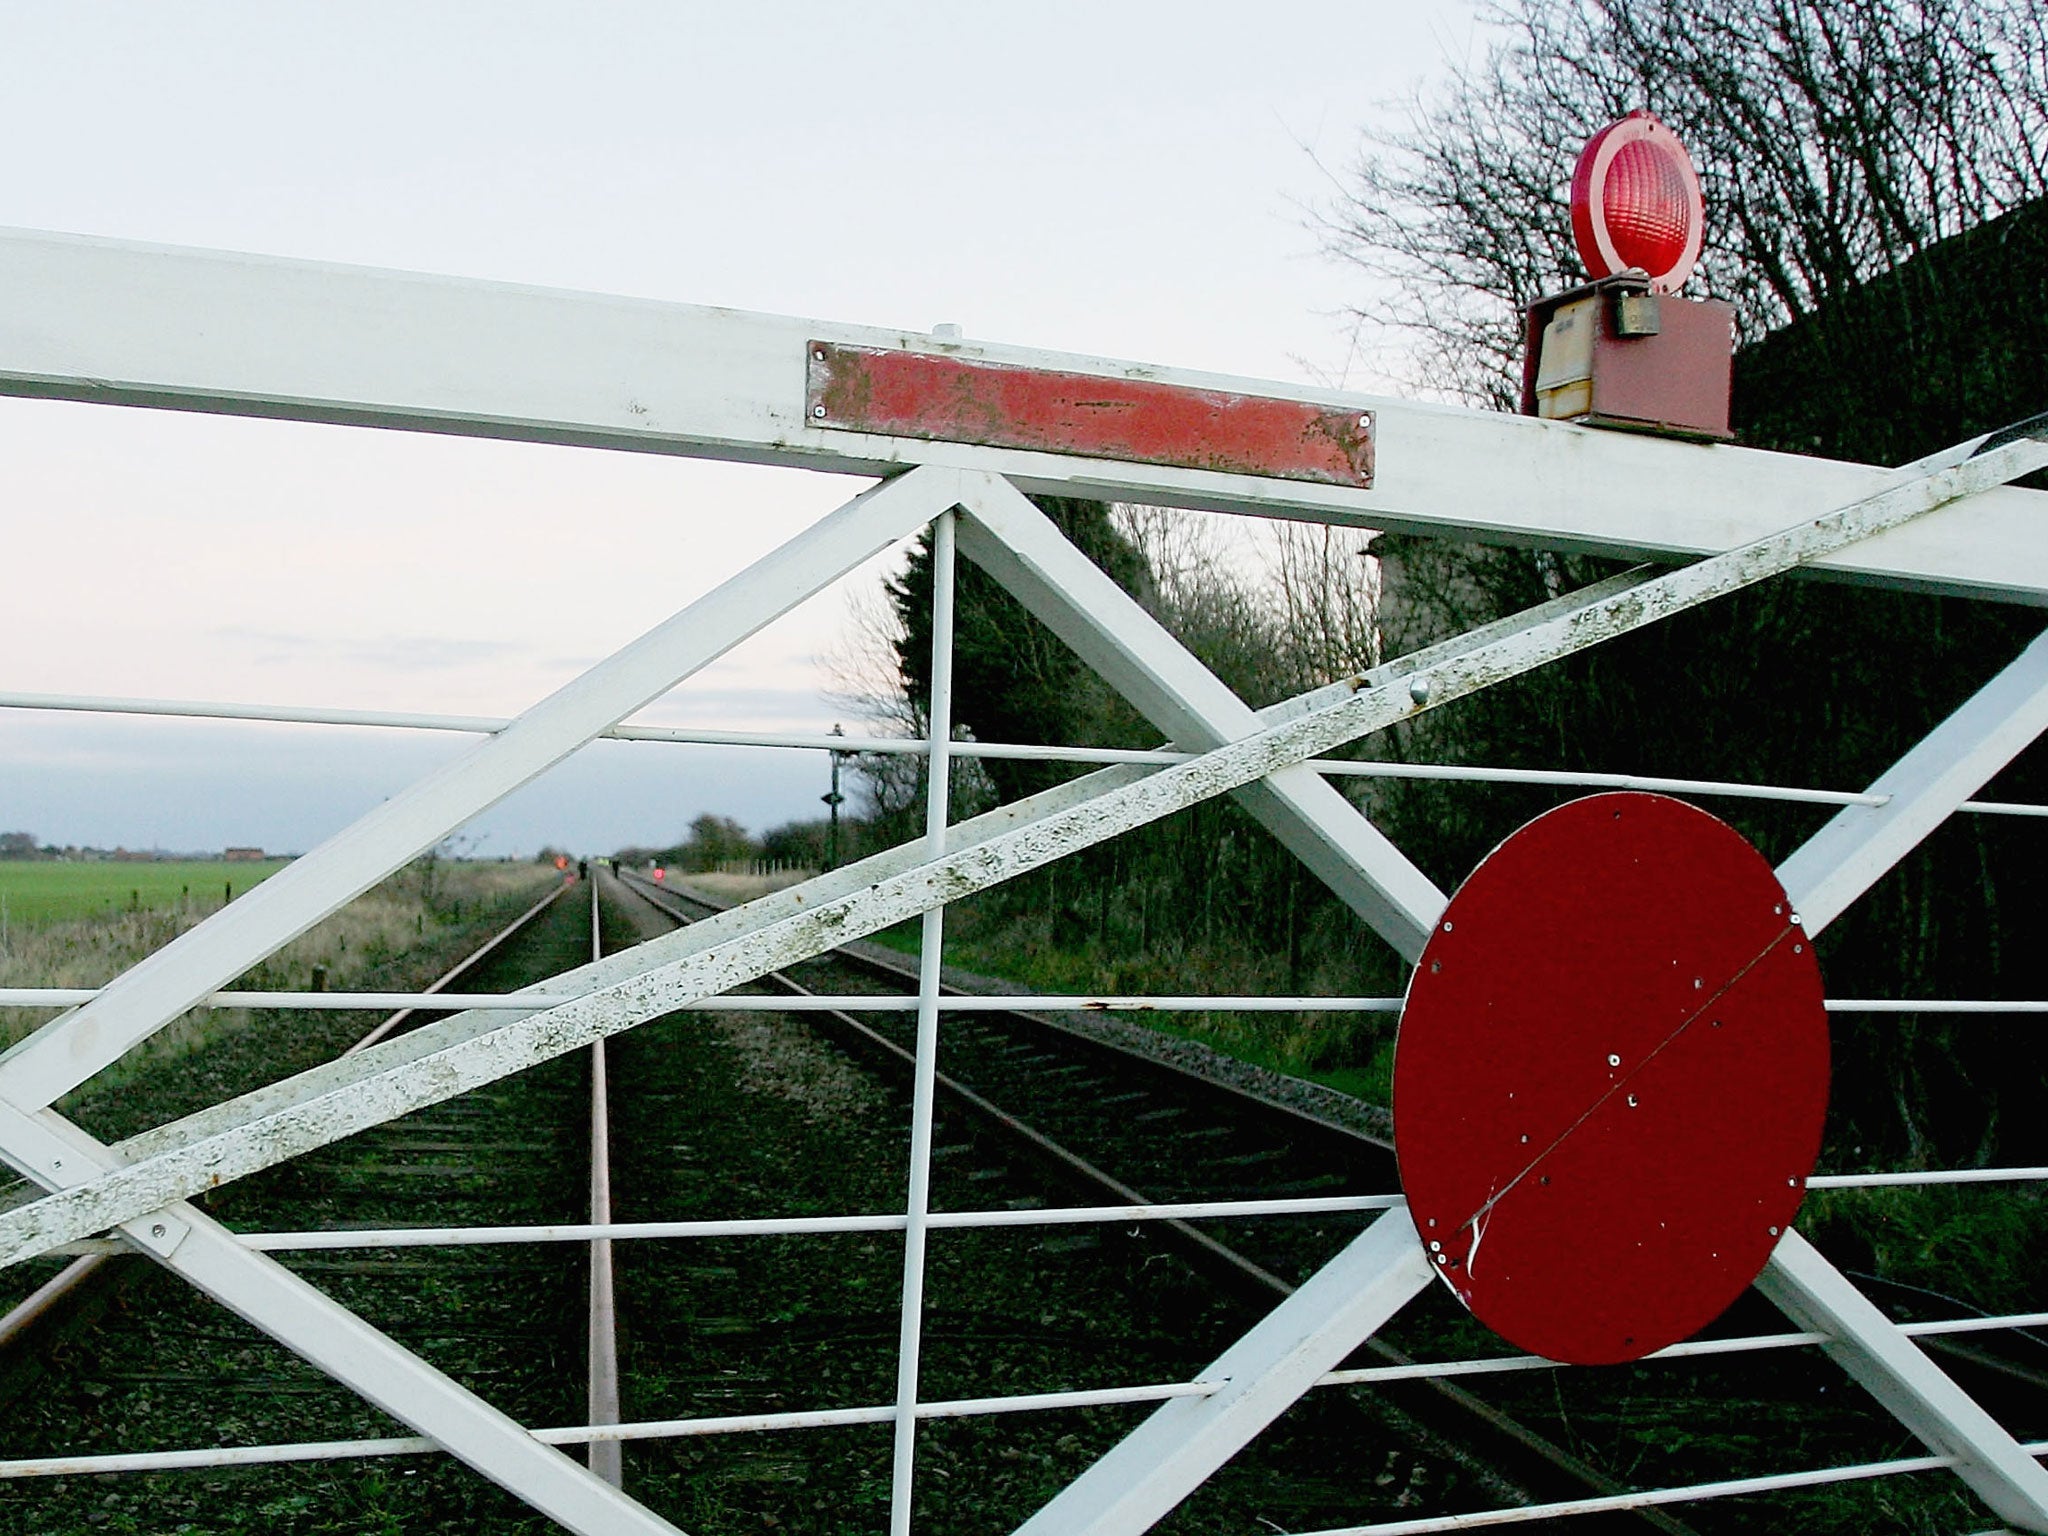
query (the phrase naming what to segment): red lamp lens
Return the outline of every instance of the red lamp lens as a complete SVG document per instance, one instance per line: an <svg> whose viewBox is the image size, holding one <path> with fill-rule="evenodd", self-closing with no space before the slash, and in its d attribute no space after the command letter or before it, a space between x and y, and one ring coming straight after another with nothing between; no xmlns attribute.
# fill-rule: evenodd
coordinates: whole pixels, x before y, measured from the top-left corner
<svg viewBox="0 0 2048 1536"><path fill-rule="evenodd" d="M1625 265L1661 275L1675 267L1687 248L1692 210L1683 172L1663 146L1647 139L1623 145L1612 161L1602 193L1608 232Z"/></svg>
<svg viewBox="0 0 2048 1536"><path fill-rule="evenodd" d="M1571 218L1577 247L1591 277L1598 280L1633 267L1647 273L1653 291L1674 293L1691 273L1703 240L1703 209L1697 176L1684 146L1671 131L1647 111L1637 111L1599 131L1586 145L1574 170L1570 193Z"/></svg>

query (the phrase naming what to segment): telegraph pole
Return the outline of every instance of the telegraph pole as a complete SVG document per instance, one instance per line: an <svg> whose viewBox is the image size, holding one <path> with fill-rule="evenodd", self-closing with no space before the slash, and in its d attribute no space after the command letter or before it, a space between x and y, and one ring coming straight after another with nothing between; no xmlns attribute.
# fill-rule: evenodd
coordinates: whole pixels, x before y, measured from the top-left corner
<svg viewBox="0 0 2048 1536"><path fill-rule="evenodd" d="M827 869L836 868L840 861L840 806L844 799L841 789L841 772L843 759L847 754L837 749L829 753L831 765L830 791L820 799L829 807L829 820L827 862ZM843 726L835 723L830 734L836 737L844 737Z"/></svg>

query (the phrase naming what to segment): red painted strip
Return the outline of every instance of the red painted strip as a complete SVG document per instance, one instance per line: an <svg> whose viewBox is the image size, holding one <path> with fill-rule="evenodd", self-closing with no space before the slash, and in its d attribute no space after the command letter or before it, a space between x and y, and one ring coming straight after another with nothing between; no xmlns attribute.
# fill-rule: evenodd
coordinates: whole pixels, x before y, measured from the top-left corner
<svg viewBox="0 0 2048 1536"><path fill-rule="evenodd" d="M1293 400L1034 369L897 350L809 342L807 415L812 425L878 435L950 441L1364 488L1373 484L1372 416Z"/></svg>

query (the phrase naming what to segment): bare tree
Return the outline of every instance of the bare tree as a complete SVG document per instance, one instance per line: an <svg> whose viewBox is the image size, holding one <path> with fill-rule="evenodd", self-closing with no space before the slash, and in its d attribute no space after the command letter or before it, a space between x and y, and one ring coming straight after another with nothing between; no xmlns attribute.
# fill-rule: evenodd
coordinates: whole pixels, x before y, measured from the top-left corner
<svg viewBox="0 0 2048 1536"><path fill-rule="evenodd" d="M1534 298L1580 279L1565 206L1576 151L1602 124L1646 106L1675 127L1697 160L1707 207L1706 241L1694 285L1736 305L1739 339L1754 340L1940 241L2048 191L2048 27L2038 0L1579 0L1500 0L1482 13L1502 34L1479 61L1455 69L1439 96L1409 103L1406 127L1370 129L1319 222L1328 251L1380 278L1386 297L1355 312L1362 327L1400 335L1417 361L1415 384L1476 403L1510 407L1519 388L1520 311Z"/></svg>
<svg viewBox="0 0 2048 1536"><path fill-rule="evenodd" d="M1371 556L1372 532L1310 523L1259 523L1178 509L1125 505L1117 509L1117 523L1151 569L1150 605L1163 624L1236 692L1253 704L1264 704L1368 668L1378 660L1378 566Z"/></svg>

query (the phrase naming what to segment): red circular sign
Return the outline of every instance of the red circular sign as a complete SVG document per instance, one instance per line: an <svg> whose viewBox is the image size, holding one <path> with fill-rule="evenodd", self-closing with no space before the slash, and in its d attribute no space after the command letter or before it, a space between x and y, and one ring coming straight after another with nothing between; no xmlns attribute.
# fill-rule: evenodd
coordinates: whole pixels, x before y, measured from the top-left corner
<svg viewBox="0 0 2048 1536"><path fill-rule="evenodd" d="M1656 292L1674 292L1693 271L1703 240L1703 204L1698 179L1689 155L1674 133L1647 111L1638 111L1604 128L1587 143L1575 168L1569 195L1575 242L1591 276L1597 280L1634 267L1646 271Z"/></svg>
<svg viewBox="0 0 2048 1536"><path fill-rule="evenodd" d="M1519 1347L1555 1360L1589 1364L1633 1360L1688 1336L1720 1314L1756 1276L1800 1204L1819 1146L1828 1085L1828 1030L1814 952L1769 864L1738 833L1714 817L1669 797L1625 792L1580 799L1529 822L1483 861L1449 903L1413 974L1396 1045L1393 1104L1397 1155L1412 1217L1443 1278L1479 1319Z"/></svg>

